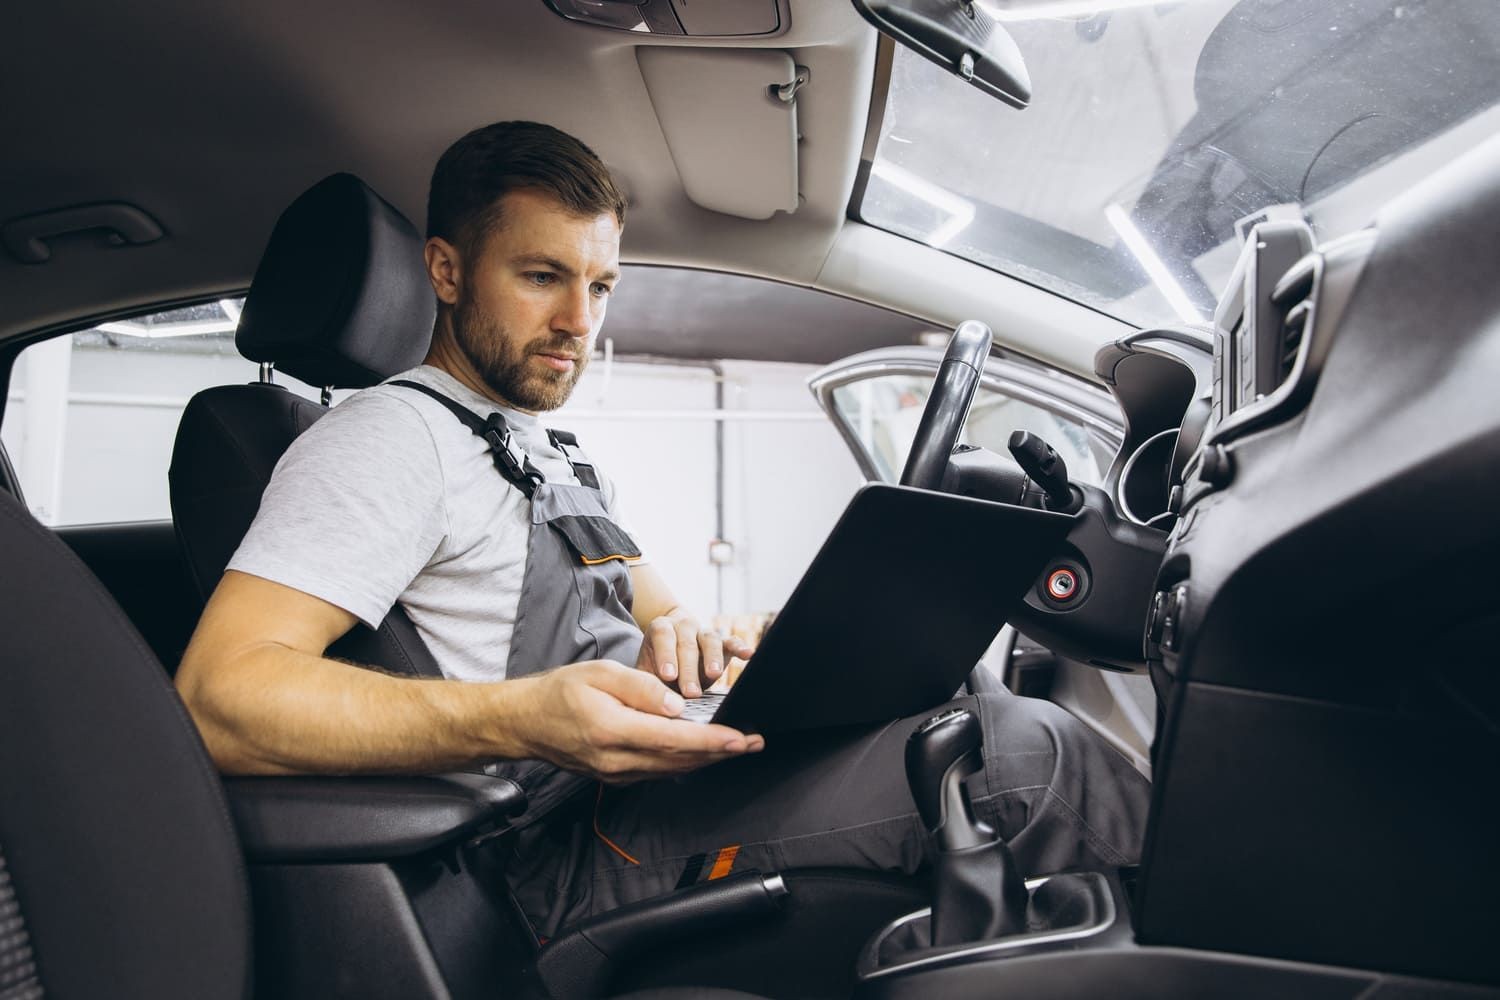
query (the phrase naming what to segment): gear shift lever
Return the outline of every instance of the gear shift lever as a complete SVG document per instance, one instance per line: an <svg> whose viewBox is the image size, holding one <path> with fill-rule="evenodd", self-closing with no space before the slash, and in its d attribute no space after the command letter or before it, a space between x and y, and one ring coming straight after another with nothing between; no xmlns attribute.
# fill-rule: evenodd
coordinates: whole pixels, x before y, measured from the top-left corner
<svg viewBox="0 0 1500 1000"><path fill-rule="evenodd" d="M978 846L994 840L994 832L974 816L963 782L982 768L982 731L977 719L968 709L954 709L928 719L909 738L905 750L906 770L912 795L925 826L936 841L939 850L950 851Z"/></svg>
<svg viewBox="0 0 1500 1000"><path fill-rule="evenodd" d="M968 709L953 709L928 719L911 734L906 745L905 760L908 780L917 809L937 848L934 897L931 922L934 947L994 938L1025 931L1028 896L1025 885L1005 842L987 825L976 818L964 780L983 769L982 732L978 719Z"/></svg>

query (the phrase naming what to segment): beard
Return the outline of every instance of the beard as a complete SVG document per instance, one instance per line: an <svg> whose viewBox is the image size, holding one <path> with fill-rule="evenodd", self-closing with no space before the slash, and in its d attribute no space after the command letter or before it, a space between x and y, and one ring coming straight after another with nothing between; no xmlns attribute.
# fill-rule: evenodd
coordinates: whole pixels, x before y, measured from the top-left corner
<svg viewBox="0 0 1500 1000"><path fill-rule="evenodd" d="M577 338L566 334L539 337L523 344L505 330L501 323L471 296L464 293L455 306L451 318L451 326L455 341L486 385L502 400L518 409L536 412L556 410L568 399L587 365L590 357ZM574 359L572 370L564 372L533 364L533 359L541 353L553 353Z"/></svg>

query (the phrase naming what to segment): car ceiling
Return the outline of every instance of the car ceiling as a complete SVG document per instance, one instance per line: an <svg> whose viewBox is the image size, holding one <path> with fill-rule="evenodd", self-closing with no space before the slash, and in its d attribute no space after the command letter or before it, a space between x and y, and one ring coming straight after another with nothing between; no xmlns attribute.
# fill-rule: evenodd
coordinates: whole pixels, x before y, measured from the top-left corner
<svg viewBox="0 0 1500 1000"><path fill-rule="evenodd" d="M934 327L898 313L800 287L728 274L655 267L627 267L610 303L602 336L612 338L616 352L696 359L732 359L822 364L878 347L915 344Z"/></svg>
<svg viewBox="0 0 1500 1000"><path fill-rule="evenodd" d="M0 71L0 127L10 141L0 169L0 221L89 202L120 201L141 207L159 220L168 237L146 246L108 248L99 233L54 239L52 261L27 267L0 253L0 340L93 317L244 289L278 213L303 189L332 171L354 171L421 226L431 165L453 139L478 125L516 117L546 121L584 138L618 174L632 204L621 253L624 260L735 272L827 289L946 325L999 303L991 325L1018 327L1019 347L1083 372L1096 343L1121 332L1116 325L1010 279L845 219L868 123L878 37L846 0L791 0L788 30L759 39L665 39L565 22L538 0L452 0L439 5L400 0L307 4L286 0L207 5L185 0L123 6L96 1L24 5L9 11L11 45ZM797 100L800 206L765 220L739 218L700 208L685 193L637 61L640 44L777 49L812 72ZM720 338L767 338L736 356L792 358L805 331L737 321L717 325ZM680 328L675 344L692 355L735 356L713 345L714 324L694 334ZM918 321L910 321L889 341L858 339L855 349L910 340ZM827 361L842 349L832 343L801 355ZM931 271L926 281L892 282L889 275ZM701 99L721 100L710 86Z"/></svg>

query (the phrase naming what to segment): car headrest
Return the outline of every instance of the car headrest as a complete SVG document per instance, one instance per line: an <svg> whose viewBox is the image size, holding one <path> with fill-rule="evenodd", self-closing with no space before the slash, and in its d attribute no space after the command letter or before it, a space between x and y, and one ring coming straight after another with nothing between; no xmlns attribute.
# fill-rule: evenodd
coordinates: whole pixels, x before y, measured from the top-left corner
<svg viewBox="0 0 1500 1000"><path fill-rule="evenodd" d="M255 274L239 320L235 345L249 360L274 363L277 368L311 385L350 388L368 387L422 362L430 340L437 305L423 264L423 241L410 221L352 174L340 173L324 179L296 199L279 218Z"/></svg>

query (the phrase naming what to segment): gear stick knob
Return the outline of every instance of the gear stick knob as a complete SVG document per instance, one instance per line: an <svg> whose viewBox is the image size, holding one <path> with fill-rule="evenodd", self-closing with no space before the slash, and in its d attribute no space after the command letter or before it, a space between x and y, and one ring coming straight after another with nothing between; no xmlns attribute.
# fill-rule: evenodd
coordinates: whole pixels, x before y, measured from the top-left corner
<svg viewBox="0 0 1500 1000"><path fill-rule="evenodd" d="M1019 934L1025 930L1028 896L1023 879L1003 839L976 817L964 780L983 769L983 735L979 719L967 709L954 709L932 717L914 731L906 744L905 765L915 805L937 848L931 926L931 943L938 947Z"/></svg>
<svg viewBox="0 0 1500 1000"><path fill-rule="evenodd" d="M905 754L906 773L913 798L924 824L941 851L951 851L980 845L995 840L994 831L975 818L963 781L983 768L982 746L983 738L979 720L968 709L954 709L932 717L915 730L908 739Z"/></svg>

